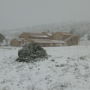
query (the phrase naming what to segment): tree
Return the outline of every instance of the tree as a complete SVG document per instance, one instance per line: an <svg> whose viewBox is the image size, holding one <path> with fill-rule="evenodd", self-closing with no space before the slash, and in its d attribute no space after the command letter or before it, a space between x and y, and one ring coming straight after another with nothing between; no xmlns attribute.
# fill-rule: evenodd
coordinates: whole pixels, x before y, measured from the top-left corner
<svg viewBox="0 0 90 90"><path fill-rule="evenodd" d="M5 38L4 35L3 36L0 32L0 42L2 43Z"/></svg>
<svg viewBox="0 0 90 90"><path fill-rule="evenodd" d="M90 40L90 35L87 36L88 40Z"/></svg>
<svg viewBox="0 0 90 90"><path fill-rule="evenodd" d="M71 34L74 34L75 33L75 29L73 27L70 31Z"/></svg>
<svg viewBox="0 0 90 90"><path fill-rule="evenodd" d="M30 62L31 61L32 62L40 60L44 58L47 58L47 54L45 50L39 45L36 43L29 43L31 44L26 44L22 49L18 51L18 54L19 58L15 61L24 62Z"/></svg>

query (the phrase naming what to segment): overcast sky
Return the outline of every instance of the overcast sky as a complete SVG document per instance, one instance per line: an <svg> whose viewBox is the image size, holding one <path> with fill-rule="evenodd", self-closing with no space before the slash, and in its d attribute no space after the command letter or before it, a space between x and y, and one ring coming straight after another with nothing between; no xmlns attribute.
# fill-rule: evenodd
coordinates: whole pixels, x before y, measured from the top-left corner
<svg viewBox="0 0 90 90"><path fill-rule="evenodd" d="M17 28L31 26L43 24L53 23L66 22L72 22L76 21L74 22L83 21L90 21L90 0L0 0L0 29L6 29Z"/></svg>

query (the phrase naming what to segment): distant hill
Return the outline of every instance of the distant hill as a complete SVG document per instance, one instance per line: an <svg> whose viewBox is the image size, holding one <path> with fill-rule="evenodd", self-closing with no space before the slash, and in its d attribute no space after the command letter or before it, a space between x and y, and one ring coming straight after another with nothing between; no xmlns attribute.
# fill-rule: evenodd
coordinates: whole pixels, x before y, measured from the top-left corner
<svg viewBox="0 0 90 90"><path fill-rule="evenodd" d="M25 32L41 32L45 31L54 32L58 31L61 32L68 32L73 31L74 34L78 34L78 35L82 36L88 33L90 33L90 23L86 22L80 22L78 23L68 23L70 24L64 23L50 24L43 25L39 25L31 27L26 27L22 28L12 29L8 30L10 29L6 30L0 30L0 32L4 34L6 37L11 38L17 37L20 33Z"/></svg>

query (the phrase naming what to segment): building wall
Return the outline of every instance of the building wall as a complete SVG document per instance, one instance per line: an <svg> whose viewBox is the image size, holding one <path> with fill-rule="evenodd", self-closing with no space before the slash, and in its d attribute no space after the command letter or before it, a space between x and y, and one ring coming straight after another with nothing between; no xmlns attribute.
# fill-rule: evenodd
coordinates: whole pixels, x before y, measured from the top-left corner
<svg viewBox="0 0 90 90"><path fill-rule="evenodd" d="M63 35L58 33L54 34L51 36L51 39L58 40L62 40L63 39Z"/></svg>
<svg viewBox="0 0 90 90"><path fill-rule="evenodd" d="M21 42L17 40L11 40L10 45L13 46L21 46Z"/></svg>
<svg viewBox="0 0 90 90"><path fill-rule="evenodd" d="M18 37L20 38L24 38L26 40L30 39L31 37L29 33L23 33Z"/></svg>
<svg viewBox="0 0 90 90"><path fill-rule="evenodd" d="M49 43L51 42L47 43L49 42L45 43L41 43L41 42L38 44L44 47L48 47L53 46L54 47L59 46L63 46L68 45L69 46L74 45L78 45L79 39L79 37L77 36L70 37L73 35L69 34L65 34L60 32L56 32L58 33L53 33L53 35L49 37L51 40L62 40L66 42L67 43ZM31 38L30 33L22 33L19 37L19 38L23 38L23 40L19 41L14 39L13 41L12 39L10 45L13 46L20 46L26 43L33 42L35 42L31 39L40 39L41 41L41 39L45 40L46 36L45 38L43 37L38 38L36 37L32 37ZM66 41L64 40L68 38L71 37L71 38Z"/></svg>
<svg viewBox="0 0 90 90"><path fill-rule="evenodd" d="M74 45L78 45L79 43L79 37L77 36L75 36L66 41L68 46Z"/></svg>
<svg viewBox="0 0 90 90"><path fill-rule="evenodd" d="M62 40L64 40L70 37L72 35L63 35Z"/></svg>
<svg viewBox="0 0 90 90"><path fill-rule="evenodd" d="M58 33L53 34L52 39L57 40L61 40L65 41L67 38L71 37L70 39L66 41L66 44L64 44L69 46L74 45L78 45L79 41L79 36L74 35L70 34L66 34L57 32ZM72 37L70 36L74 36Z"/></svg>
<svg viewBox="0 0 90 90"><path fill-rule="evenodd" d="M40 46L45 47L55 47L59 46L57 47L61 46L65 46L67 44L60 43L62 44L58 43L38 43Z"/></svg>
<svg viewBox="0 0 90 90"><path fill-rule="evenodd" d="M64 40L69 37L71 36L71 34L67 34L56 32L58 33L53 34L51 37L52 39L57 40Z"/></svg>

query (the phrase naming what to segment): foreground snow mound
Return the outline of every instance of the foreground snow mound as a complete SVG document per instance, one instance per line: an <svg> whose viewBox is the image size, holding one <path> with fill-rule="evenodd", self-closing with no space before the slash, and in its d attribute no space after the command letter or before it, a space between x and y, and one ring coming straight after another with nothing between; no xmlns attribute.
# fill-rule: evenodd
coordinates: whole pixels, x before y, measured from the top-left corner
<svg viewBox="0 0 90 90"><path fill-rule="evenodd" d="M57 47L45 48L47 52L50 56L48 60L35 62L36 63L28 63L30 64L24 63L20 63L15 61L18 56L17 54L18 50L18 48L0 48L0 90L90 90L90 53L89 51L90 47L78 46L74 46L76 47Z"/></svg>

